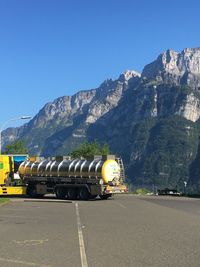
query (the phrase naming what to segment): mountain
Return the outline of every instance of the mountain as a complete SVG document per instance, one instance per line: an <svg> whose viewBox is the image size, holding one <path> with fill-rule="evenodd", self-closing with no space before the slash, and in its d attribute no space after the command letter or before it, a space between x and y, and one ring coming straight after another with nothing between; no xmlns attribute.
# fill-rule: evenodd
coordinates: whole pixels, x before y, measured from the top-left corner
<svg viewBox="0 0 200 267"><path fill-rule="evenodd" d="M153 62L146 66L143 71L142 76L143 76L149 79L155 79L160 82L171 83L177 85L187 85L194 89L199 90L200 88L200 48L195 48L191 49L186 47L180 54L172 50L168 50L162 54Z"/></svg>
<svg viewBox="0 0 200 267"><path fill-rule="evenodd" d="M126 91L116 107L89 127L87 136L91 138L95 135L99 141L107 140L113 151L117 152L124 158L126 165L127 173L131 183L146 186L153 184L164 187L169 186L173 187L177 185L183 186L182 180L188 180L189 176L188 168L195 156L198 144L199 126L197 122L199 118L199 109L189 112L187 111L189 107L193 107L193 102L187 101L190 95L199 101L200 95L194 95L192 89L183 87L163 84L156 86L150 82L140 80L138 86L127 90Z"/></svg>
<svg viewBox="0 0 200 267"><path fill-rule="evenodd" d="M140 74L134 71L127 71L121 74L117 80L107 79L97 88L86 91L81 91L74 95L61 97L51 103L47 103L31 121L23 126L18 128L10 128L3 132L3 136L4 144L19 139L23 139L26 143L30 152L33 154L41 154L45 156L59 154L66 154L68 153L87 138L86 133L87 128L105 114L117 105L122 96L127 89L129 80L135 82L140 78Z"/></svg>
<svg viewBox="0 0 200 267"><path fill-rule="evenodd" d="M186 48L180 54L170 49L163 53L153 62L143 68L142 75L132 70L122 73L117 80L107 79L97 88L86 91L81 91L74 95L61 97L50 103L46 104L30 122L19 128L9 128L3 132L3 139L5 143L18 139L24 139L31 153L45 156L67 154L85 140L97 140L101 143L107 142L110 146L112 151L122 156L124 160L129 182L136 185L165 187L169 186L183 188L183 180L193 184L196 180L189 178L189 167L197 155L197 151L200 131L199 127L200 109L200 48L190 49Z"/></svg>

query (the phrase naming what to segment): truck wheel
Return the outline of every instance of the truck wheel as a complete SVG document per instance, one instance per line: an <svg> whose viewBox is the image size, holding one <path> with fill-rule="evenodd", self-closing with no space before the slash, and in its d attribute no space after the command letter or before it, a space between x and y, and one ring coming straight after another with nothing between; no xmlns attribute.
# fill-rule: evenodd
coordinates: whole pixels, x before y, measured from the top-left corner
<svg viewBox="0 0 200 267"><path fill-rule="evenodd" d="M97 196L98 195L90 195L90 199L95 199Z"/></svg>
<svg viewBox="0 0 200 267"><path fill-rule="evenodd" d="M110 196L111 198L111 194L107 195L100 195L100 198L103 200L107 200Z"/></svg>
<svg viewBox="0 0 200 267"><path fill-rule="evenodd" d="M86 187L82 187L81 189L80 187L79 194L79 199L82 200L88 200L90 196L90 194L87 188Z"/></svg>
<svg viewBox="0 0 200 267"><path fill-rule="evenodd" d="M65 199L67 194L67 190L65 188L57 187L55 190L56 198L61 199Z"/></svg>
<svg viewBox="0 0 200 267"><path fill-rule="evenodd" d="M74 200L78 198L77 197L78 193L76 188L68 188L68 190L67 195L68 199Z"/></svg>
<svg viewBox="0 0 200 267"><path fill-rule="evenodd" d="M31 198L37 197L37 193L36 188L34 185L28 185L27 189L27 193L29 197L33 197Z"/></svg>

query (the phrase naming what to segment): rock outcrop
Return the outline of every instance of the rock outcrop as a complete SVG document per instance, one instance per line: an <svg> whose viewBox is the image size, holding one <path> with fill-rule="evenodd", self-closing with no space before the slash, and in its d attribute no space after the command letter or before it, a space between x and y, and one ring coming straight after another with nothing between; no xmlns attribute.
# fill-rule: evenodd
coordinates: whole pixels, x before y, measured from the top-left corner
<svg viewBox="0 0 200 267"><path fill-rule="evenodd" d="M145 67L142 73L142 76L151 79L156 79L157 81L167 83L179 85L187 85L194 89L199 90L200 88L200 48L195 48L191 49L186 47L180 54L172 50L168 50L159 56L156 60Z"/></svg>

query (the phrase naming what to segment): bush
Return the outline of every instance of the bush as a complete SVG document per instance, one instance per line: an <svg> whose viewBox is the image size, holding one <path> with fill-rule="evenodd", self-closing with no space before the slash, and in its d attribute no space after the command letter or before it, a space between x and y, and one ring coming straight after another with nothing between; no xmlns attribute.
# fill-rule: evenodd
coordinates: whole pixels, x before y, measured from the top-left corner
<svg viewBox="0 0 200 267"><path fill-rule="evenodd" d="M28 150L23 141L19 140L16 141L10 144L7 144L5 147L5 149L2 154L28 154Z"/></svg>
<svg viewBox="0 0 200 267"><path fill-rule="evenodd" d="M109 146L107 144L101 145L94 141L95 142L91 143L86 142L80 145L76 150L72 151L70 155L74 158L83 157L91 157L95 155L106 155L110 153Z"/></svg>
<svg viewBox="0 0 200 267"><path fill-rule="evenodd" d="M150 193L152 192L145 188L139 188L137 189L136 189L134 193L140 195L145 195L149 193Z"/></svg>

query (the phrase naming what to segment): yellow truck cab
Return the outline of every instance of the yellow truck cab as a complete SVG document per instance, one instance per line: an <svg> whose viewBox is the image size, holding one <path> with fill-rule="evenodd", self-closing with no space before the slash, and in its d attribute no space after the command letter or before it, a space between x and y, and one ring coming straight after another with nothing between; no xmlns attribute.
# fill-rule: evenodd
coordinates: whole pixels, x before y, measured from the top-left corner
<svg viewBox="0 0 200 267"><path fill-rule="evenodd" d="M28 155L0 155L0 196L7 195L22 195L26 194L26 186L22 184L21 185L21 180L18 174L18 170L19 166L23 161L27 159Z"/></svg>

